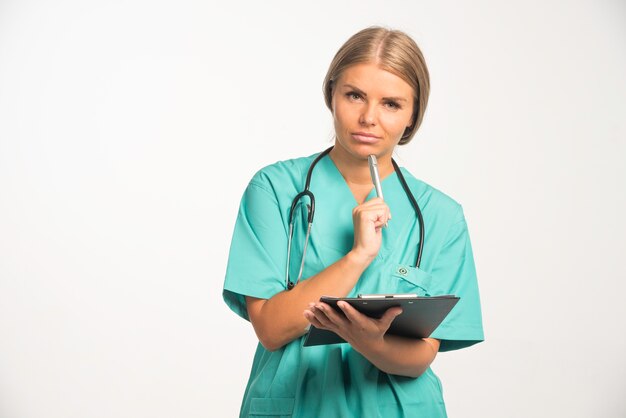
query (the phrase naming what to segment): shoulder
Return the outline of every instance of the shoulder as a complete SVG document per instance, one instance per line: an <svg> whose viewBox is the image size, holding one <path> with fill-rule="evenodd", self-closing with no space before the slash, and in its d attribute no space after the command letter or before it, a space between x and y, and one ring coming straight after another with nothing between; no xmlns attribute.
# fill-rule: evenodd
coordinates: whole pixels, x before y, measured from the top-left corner
<svg viewBox="0 0 626 418"><path fill-rule="evenodd" d="M413 176L406 168L402 167L401 169L404 176L409 187L414 194L423 212L428 212L440 219L447 219L449 222L454 223L464 220L463 210L461 204L447 194L427 183Z"/></svg>
<svg viewBox="0 0 626 418"><path fill-rule="evenodd" d="M301 183L303 183L308 169L317 154L309 156L284 160L273 163L264 167L257 171L249 182L249 186L262 188L269 192L276 193L286 188L294 187L298 188Z"/></svg>

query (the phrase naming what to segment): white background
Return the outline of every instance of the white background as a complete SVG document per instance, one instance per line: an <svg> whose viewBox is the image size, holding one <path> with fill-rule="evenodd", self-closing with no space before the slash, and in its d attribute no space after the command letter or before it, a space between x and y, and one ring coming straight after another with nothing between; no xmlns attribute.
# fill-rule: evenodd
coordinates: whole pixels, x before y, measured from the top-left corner
<svg viewBox="0 0 626 418"><path fill-rule="evenodd" d="M442 377L450 417L626 417L626 301L626 215L626 4L622 1L407 1L235 2L215 4L209 1L70 1L0 0L0 418L169 417L231 417L237 414L257 341L250 325L229 311L220 298L229 244L240 196L254 171L278 160L311 154L327 147L332 137L331 120L322 98L321 83L335 50L355 31L376 23L408 31L423 49L431 73L432 91L425 122L412 143L396 152L398 163L463 204L471 232L481 288L486 342L470 349L438 355L433 369Z"/></svg>

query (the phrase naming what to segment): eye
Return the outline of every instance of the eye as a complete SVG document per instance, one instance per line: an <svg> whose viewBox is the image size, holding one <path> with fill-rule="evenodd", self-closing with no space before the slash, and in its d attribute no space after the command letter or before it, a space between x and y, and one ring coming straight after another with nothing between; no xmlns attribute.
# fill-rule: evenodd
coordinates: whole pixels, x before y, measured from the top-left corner
<svg viewBox="0 0 626 418"><path fill-rule="evenodd" d="M401 107L397 102L393 101L388 101L384 103L384 106L388 108L388 109L395 110L400 109Z"/></svg>
<svg viewBox="0 0 626 418"><path fill-rule="evenodd" d="M356 101L361 100L362 96L358 93L353 91L350 91L345 94L346 97L350 100Z"/></svg>

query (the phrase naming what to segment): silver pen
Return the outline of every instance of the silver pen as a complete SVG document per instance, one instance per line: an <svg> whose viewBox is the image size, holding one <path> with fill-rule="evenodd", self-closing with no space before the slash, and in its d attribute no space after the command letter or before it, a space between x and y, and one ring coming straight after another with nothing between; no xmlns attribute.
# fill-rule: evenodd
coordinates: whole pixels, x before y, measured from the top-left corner
<svg viewBox="0 0 626 418"><path fill-rule="evenodd" d="M380 180L377 162L376 155L369 155L368 160L371 177L376 191L377 197L384 199L381 185Z"/></svg>
<svg viewBox="0 0 626 418"><path fill-rule="evenodd" d="M377 162L376 155L369 155L368 160L371 177L376 191L377 197L384 199L380 179ZM384 226L387 227L388 223L386 222Z"/></svg>

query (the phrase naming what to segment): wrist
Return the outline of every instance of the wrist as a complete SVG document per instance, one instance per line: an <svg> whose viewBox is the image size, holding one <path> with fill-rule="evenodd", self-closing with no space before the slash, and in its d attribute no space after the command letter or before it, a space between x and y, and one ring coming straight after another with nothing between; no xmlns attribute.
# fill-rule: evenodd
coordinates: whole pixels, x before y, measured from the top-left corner
<svg viewBox="0 0 626 418"><path fill-rule="evenodd" d="M367 359L378 367L380 360L384 358L386 350L387 343L384 338L384 335L380 338L374 339L370 339L358 341L348 341L353 348Z"/></svg>
<svg viewBox="0 0 626 418"><path fill-rule="evenodd" d="M361 269L361 270L365 270L371 263L375 257L365 254L353 249L347 253L345 257L346 260L349 264Z"/></svg>

